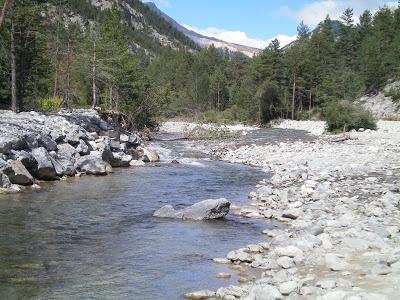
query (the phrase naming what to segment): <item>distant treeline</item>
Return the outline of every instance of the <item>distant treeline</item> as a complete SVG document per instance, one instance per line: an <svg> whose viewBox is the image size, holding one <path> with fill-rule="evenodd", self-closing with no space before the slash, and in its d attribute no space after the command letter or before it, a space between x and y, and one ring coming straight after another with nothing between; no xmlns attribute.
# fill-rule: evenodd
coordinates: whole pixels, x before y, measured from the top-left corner
<svg viewBox="0 0 400 300"><path fill-rule="evenodd" d="M125 113L141 127L152 125L156 117L197 116L209 121L239 121L264 123L276 117L308 118L315 114L320 114L340 100L352 100L363 93L372 93L378 90L390 79L400 78L400 8L394 9L384 7L374 14L368 11L363 13L358 24L354 23L353 12L350 8L342 14L340 26L327 17L316 30L312 31L302 23L298 26L298 40L283 49L276 39L258 56L251 59L238 54L232 55L212 47L201 50L191 41L139 1L133 0L127 1L142 13L147 23L172 40L179 42L179 49L163 46L155 40L148 28L139 31L127 25L125 13L118 7L101 11L85 1L67 0L42 1L38 0L2 0L0 4L5 17L0 24L0 107L18 110L51 110L61 108L100 106L106 109L118 110ZM82 16L82 20L71 22L76 15Z"/></svg>

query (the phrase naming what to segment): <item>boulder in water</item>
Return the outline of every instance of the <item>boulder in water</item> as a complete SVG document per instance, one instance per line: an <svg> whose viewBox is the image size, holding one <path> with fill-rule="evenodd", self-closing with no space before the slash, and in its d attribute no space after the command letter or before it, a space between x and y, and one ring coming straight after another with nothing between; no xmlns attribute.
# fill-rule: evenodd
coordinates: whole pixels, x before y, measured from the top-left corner
<svg viewBox="0 0 400 300"><path fill-rule="evenodd" d="M56 171L52 162L52 158L51 157L45 148L41 147L32 150L32 155L37 162L38 163L37 168L34 172L34 176L38 179L43 180L58 180L59 178L57 175Z"/></svg>
<svg viewBox="0 0 400 300"><path fill-rule="evenodd" d="M102 160L98 155L91 155L93 154L77 158L75 164L75 168L77 171L85 173L89 175L106 175L110 173L112 173L112 169L111 165L107 162Z"/></svg>
<svg viewBox="0 0 400 300"><path fill-rule="evenodd" d="M167 205L161 208L155 212L153 216L163 218L185 219L196 220L206 220L223 218L228 214L230 206L230 202L223 198L219 199L211 199L202 201L184 209L180 210L175 210L171 205Z"/></svg>
<svg viewBox="0 0 400 300"><path fill-rule="evenodd" d="M34 181L34 179L22 163L21 161L17 160L16 161L12 161L10 162L10 166L11 167L6 170L4 170L4 172L8 177L11 183L14 184L22 185L24 186L33 185Z"/></svg>

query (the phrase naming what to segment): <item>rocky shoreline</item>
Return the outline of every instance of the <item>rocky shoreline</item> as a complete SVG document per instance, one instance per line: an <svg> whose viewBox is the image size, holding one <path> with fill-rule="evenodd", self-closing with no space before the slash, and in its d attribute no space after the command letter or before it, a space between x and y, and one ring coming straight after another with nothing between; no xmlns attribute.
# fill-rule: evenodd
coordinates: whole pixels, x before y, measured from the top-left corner
<svg viewBox="0 0 400 300"><path fill-rule="evenodd" d="M33 112L14 113L10 111L0 111L0 194L14 193L22 190L27 187L38 188L41 181L48 181L59 180L68 176L95 175L106 175L112 172L114 167L121 167L140 166L147 162L159 161L159 157L156 153L144 147L143 141L138 135L125 130L110 117L108 121L103 120L95 110L74 110L72 111L62 111L56 114L44 114Z"/></svg>
<svg viewBox="0 0 400 300"><path fill-rule="evenodd" d="M272 176L260 182L256 191L250 193L251 205L235 210L237 214L250 218L275 219L286 225L284 230L264 230L268 242L251 245L232 251L224 258L214 259L218 263L226 263L232 266L259 269L263 272L261 278L242 280L242 285L223 287L216 291L202 291L186 294L190 299L244 299L248 300L275 299L398 299L400 292L400 199L398 178L400 174L400 122L387 122L379 121L377 131L355 132L345 136L321 136L310 142L281 143L277 145L251 145L234 148L228 146L216 148L211 152L221 160L261 167ZM313 123L303 124L289 121L288 129L305 129ZM321 124L317 123L309 131L320 134Z"/></svg>

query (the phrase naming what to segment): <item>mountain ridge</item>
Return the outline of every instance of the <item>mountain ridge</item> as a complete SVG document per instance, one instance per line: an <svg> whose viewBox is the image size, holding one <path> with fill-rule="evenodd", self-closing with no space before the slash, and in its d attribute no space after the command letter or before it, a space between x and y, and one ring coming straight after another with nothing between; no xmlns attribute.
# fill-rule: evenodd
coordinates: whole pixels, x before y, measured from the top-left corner
<svg viewBox="0 0 400 300"><path fill-rule="evenodd" d="M180 24L175 20L171 17L159 9L155 3L151 2L145 2L144 4L152 10L164 18L168 22L176 29L184 34L192 40L198 45L203 48L207 47L213 44L216 48L227 49L231 52L239 52L249 57L252 57L262 52L262 49L252 47L229 42L213 37L206 36L189 29Z"/></svg>

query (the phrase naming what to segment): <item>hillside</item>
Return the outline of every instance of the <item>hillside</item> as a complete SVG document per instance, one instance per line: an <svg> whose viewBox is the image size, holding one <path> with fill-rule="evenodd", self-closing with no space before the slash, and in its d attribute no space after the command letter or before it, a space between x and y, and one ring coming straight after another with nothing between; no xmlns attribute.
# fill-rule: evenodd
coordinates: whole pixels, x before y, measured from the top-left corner
<svg viewBox="0 0 400 300"><path fill-rule="evenodd" d="M148 56L152 57L156 56L162 52L164 48L170 48L176 50L182 48L193 50L198 49L198 46L190 39L178 30L174 28L171 24L140 1L138 0L125 0L121 1L109 0L90 0L78 1L72 0L67 2L65 9L71 11L71 15L70 19L75 21L79 20L80 24L87 24L91 21L98 21L104 12L111 9L115 4L121 12L129 42L132 51L144 57Z"/></svg>
<svg viewBox="0 0 400 300"><path fill-rule="evenodd" d="M213 45L217 48L224 49L228 49L229 52L235 53L239 52L249 57L252 57L260 53L263 50L256 48L237 44L228 42L212 37L205 36L194 31L188 29L181 25L172 18L163 12L152 2L147 2L146 5L153 11L164 18L173 27L182 33L193 41L198 45L203 48Z"/></svg>

